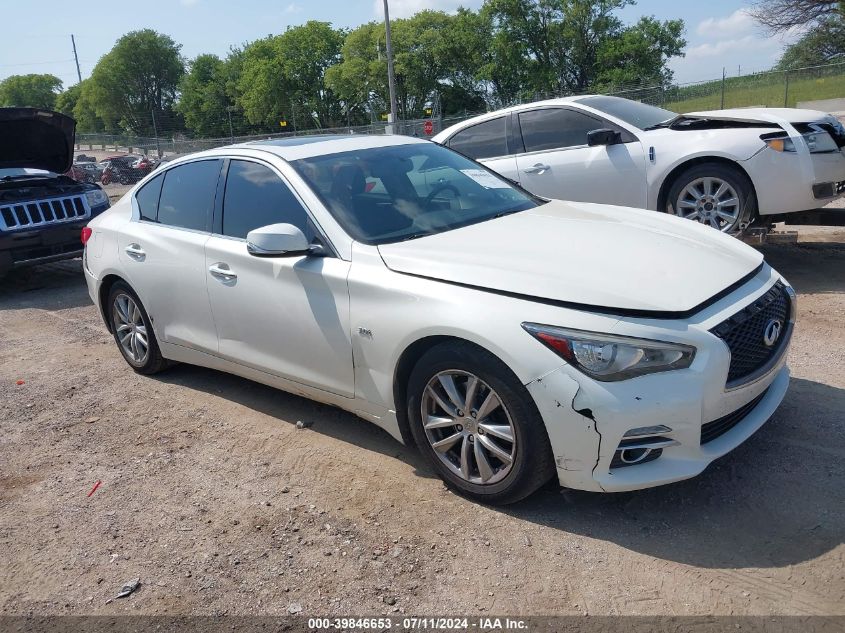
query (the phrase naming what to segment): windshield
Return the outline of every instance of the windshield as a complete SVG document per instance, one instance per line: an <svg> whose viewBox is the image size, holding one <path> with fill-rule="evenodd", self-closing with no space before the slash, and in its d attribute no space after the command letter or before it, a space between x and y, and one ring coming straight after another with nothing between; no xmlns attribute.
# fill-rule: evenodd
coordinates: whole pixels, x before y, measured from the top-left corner
<svg viewBox="0 0 845 633"><path fill-rule="evenodd" d="M676 117L677 113L661 108L619 97L605 96L589 96L577 100L577 102L617 118L640 129L644 130Z"/></svg>
<svg viewBox="0 0 845 633"><path fill-rule="evenodd" d="M295 160L291 164L318 195L335 218L354 239L370 244L379 244L404 240L449 230L538 206L543 201L515 187L502 177L453 151L433 143L415 143L404 145L365 149Z"/></svg>

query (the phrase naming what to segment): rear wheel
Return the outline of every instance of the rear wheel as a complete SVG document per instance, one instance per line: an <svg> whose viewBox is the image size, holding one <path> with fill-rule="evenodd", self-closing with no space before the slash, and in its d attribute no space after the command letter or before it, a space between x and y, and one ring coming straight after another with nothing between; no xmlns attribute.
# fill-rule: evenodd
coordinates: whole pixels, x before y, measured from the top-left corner
<svg viewBox="0 0 845 633"><path fill-rule="evenodd" d="M460 493L486 503L503 504L515 502L531 494L551 478L554 469L551 449L542 419L529 393L503 362L485 350L466 343L446 344L433 347L419 360L410 377L408 391L408 415L416 443L446 483Z"/></svg>
<svg viewBox="0 0 845 633"><path fill-rule="evenodd" d="M757 203L751 183L745 175L737 169L720 163L702 163L686 170L677 178L670 188L667 197L667 212L681 217L699 222L726 233L734 234L742 231L749 225L757 213Z"/></svg>
<svg viewBox="0 0 845 633"><path fill-rule="evenodd" d="M167 360L162 357L148 316L140 300L131 288L123 282L116 282L110 289L108 304L109 316L115 341L126 362L138 373L153 374L163 370L168 366Z"/></svg>

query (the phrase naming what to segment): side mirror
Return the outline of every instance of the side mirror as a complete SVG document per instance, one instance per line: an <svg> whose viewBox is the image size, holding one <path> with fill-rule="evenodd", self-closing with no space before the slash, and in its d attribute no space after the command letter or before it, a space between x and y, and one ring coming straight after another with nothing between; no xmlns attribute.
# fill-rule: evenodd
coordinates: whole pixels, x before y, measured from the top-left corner
<svg viewBox="0 0 845 633"><path fill-rule="evenodd" d="M248 233L247 238L247 250L251 255L259 257L281 257L308 254L310 250L309 242L303 232L296 226L285 223L279 223L258 228Z"/></svg>
<svg viewBox="0 0 845 633"><path fill-rule="evenodd" d="M621 142L621 133L617 131L607 128L601 128L587 132L587 142L588 146L612 145Z"/></svg>

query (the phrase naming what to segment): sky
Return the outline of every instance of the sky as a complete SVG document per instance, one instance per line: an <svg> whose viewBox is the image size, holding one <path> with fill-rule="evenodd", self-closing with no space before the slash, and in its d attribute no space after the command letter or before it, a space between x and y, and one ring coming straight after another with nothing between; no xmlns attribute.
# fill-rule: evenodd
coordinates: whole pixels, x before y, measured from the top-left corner
<svg viewBox="0 0 845 633"><path fill-rule="evenodd" d="M88 77L100 57L109 51L119 37L130 30L151 28L169 35L183 45L182 54L189 59L201 53L214 53L224 57L231 46L237 46L313 19L327 21L339 27L353 27L365 22L383 19L382 0L147 0L137 3L82 3L87 7L64 0L41 0L37 3L0 0L3 5L3 36L0 40L0 79L13 74L50 73L58 76L67 88L77 82L70 35L74 33L83 78ZM687 55L670 63L676 81L684 83L721 77L723 66L729 76L768 69L777 60L785 45L796 38L767 37L747 14L747 0L639 0L638 4L624 8L619 15L626 23L636 22L641 16L652 15L662 20L680 18L686 22ZM391 17L406 17L424 8L452 11L461 6L477 9L483 0L389 0Z"/></svg>

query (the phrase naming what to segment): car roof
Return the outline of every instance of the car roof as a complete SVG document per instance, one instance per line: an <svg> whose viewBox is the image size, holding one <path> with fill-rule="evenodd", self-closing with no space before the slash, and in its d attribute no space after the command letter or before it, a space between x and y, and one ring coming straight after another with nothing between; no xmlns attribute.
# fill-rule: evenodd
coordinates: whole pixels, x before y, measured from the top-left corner
<svg viewBox="0 0 845 633"><path fill-rule="evenodd" d="M347 135L314 135L290 137L253 141L220 148L222 150L240 149L261 150L274 154L288 161L317 156L326 155L371 148L394 146L429 142L422 139L402 135L372 134L351 134Z"/></svg>

